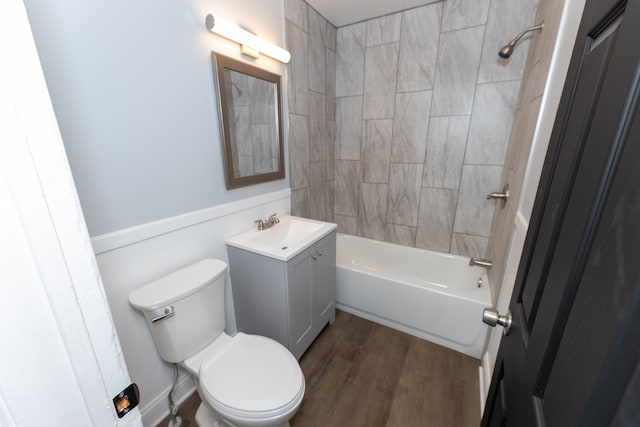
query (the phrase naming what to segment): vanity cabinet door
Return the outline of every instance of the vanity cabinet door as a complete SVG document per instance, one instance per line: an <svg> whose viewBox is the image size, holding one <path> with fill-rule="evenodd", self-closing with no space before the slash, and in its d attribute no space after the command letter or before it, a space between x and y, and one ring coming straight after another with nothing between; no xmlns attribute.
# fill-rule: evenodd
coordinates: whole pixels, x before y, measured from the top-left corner
<svg viewBox="0 0 640 427"><path fill-rule="evenodd" d="M311 247L293 258L287 263L288 281L288 299L289 321L289 349L297 359L299 358L312 342L315 337L314 330L314 320L315 314L313 309L315 297L315 262L313 258L315 253L315 247Z"/></svg>
<svg viewBox="0 0 640 427"><path fill-rule="evenodd" d="M302 252L285 262L233 247L228 247L229 260L234 302L238 329L246 333L262 335L272 338L286 346L298 360L327 323L332 323L335 318L336 244L336 233L332 232Z"/></svg>
<svg viewBox="0 0 640 427"><path fill-rule="evenodd" d="M318 242L316 246L315 272L316 292L317 322L318 332L322 329L327 322L333 323L335 319L336 270L336 233L332 233Z"/></svg>

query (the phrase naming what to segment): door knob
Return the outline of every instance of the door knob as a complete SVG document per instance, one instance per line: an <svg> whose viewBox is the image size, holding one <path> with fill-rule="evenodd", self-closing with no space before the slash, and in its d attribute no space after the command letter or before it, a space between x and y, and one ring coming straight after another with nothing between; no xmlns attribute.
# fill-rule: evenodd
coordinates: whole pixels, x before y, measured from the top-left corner
<svg viewBox="0 0 640 427"><path fill-rule="evenodd" d="M489 326L495 327L496 325L500 325L504 327L503 333L505 336L509 334L511 329L512 323L512 315L510 309L505 316L500 315L496 310L490 308L486 308L483 310L482 321Z"/></svg>

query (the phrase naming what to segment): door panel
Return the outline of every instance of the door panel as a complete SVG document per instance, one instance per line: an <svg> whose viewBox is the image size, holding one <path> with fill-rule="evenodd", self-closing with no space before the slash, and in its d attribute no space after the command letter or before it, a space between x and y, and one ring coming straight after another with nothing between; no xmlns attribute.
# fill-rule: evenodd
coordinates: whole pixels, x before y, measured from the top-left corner
<svg viewBox="0 0 640 427"><path fill-rule="evenodd" d="M582 275L574 303L566 326L565 337L561 341L544 394L549 403L545 412L552 425L578 425L591 391L596 387L599 371L610 351L614 348L619 329L623 329L627 305L639 291L637 283L640 278L640 269L637 258L640 251L640 192L637 185L640 181L640 173L637 166L640 159L640 150L637 144L627 144L621 156L614 152L614 157L622 158L606 203L597 232ZM630 134L636 137L640 135L636 113L633 112L635 121ZM613 158L611 162L616 163L618 159Z"/></svg>
<svg viewBox="0 0 640 427"><path fill-rule="evenodd" d="M640 251L640 228L636 223L640 217L640 175L637 171L640 158L640 128L636 125L640 55L636 45L636 29L640 23L640 0L625 2L588 0L583 18L545 164L510 307L514 315L513 332L502 340L482 425L533 426L559 426L590 425L595 418L610 423L625 390L638 390L628 385L638 361L640 349L630 344L640 328L629 320L637 317L640 297L640 263L631 261ZM606 393L602 391L601 384L608 384ZM607 408L601 402L611 401Z"/></svg>
<svg viewBox="0 0 640 427"><path fill-rule="evenodd" d="M533 327L538 306L552 258L544 248L555 245L558 235L557 231L562 223L568 199L567 195L571 193L575 179L571 172L575 172L575 166L580 163L595 107L600 93L611 48L614 35L610 35L605 43L600 43L597 48L589 51L585 57L575 97L567 123L564 139L571 142L560 152L559 167L568 172L563 178L564 184L553 187L549 198L553 202L541 226L543 230L552 229L550 233L544 233L539 244L539 252L534 258L531 270L532 274L528 277L521 290L522 310L529 329Z"/></svg>

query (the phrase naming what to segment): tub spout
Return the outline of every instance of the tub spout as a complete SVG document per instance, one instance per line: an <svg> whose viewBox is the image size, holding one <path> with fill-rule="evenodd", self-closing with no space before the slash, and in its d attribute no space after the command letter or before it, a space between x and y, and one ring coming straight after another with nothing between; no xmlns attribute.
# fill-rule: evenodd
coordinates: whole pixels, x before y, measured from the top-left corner
<svg viewBox="0 0 640 427"><path fill-rule="evenodd" d="M469 263L470 266L478 266L483 267L489 269L492 267L492 261L484 259L482 259L471 257Z"/></svg>

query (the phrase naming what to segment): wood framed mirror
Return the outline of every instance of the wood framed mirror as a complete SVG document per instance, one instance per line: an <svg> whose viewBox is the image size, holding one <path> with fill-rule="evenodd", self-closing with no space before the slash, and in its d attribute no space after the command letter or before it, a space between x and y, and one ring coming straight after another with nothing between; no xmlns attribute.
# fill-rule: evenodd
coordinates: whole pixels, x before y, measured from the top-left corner
<svg viewBox="0 0 640 427"><path fill-rule="evenodd" d="M284 149L282 129L281 82L280 76L237 60L211 52L218 97L218 109L221 123L221 127L226 187L231 189L284 178Z"/></svg>

